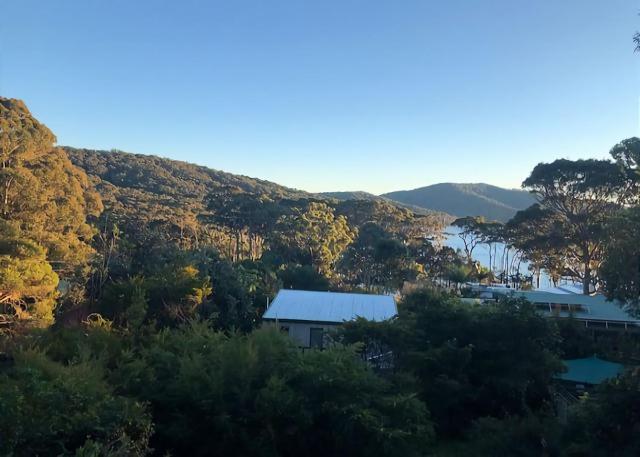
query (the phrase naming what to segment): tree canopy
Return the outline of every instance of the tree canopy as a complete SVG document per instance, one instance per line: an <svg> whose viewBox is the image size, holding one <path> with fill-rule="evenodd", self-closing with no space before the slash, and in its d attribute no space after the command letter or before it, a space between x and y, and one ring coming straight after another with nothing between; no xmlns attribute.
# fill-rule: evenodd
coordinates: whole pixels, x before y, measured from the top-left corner
<svg viewBox="0 0 640 457"><path fill-rule="evenodd" d="M596 286L598 272L603 255L604 243L606 236L605 226L607 219L624 205L632 201L637 196L637 179L629 174L620 166L607 160L574 160L560 159L550 163L537 165L522 185L527 188L538 197L541 207L549 211L538 214L554 218L552 223L541 222L536 232L542 236L536 238L549 241L550 233L542 233L546 229L558 230L564 239L561 248L564 253L564 270L574 277L582 281L584 293L590 293Z"/></svg>
<svg viewBox="0 0 640 457"><path fill-rule="evenodd" d="M0 261L5 266L0 284L0 298L4 306L3 319L46 323L52 321L55 290L59 276L68 281L79 280L88 273L88 264L94 251L90 243L94 232L87 219L97 216L103 208L100 198L92 188L85 173L73 166L62 150L54 147L55 137L48 128L33 118L22 101L0 97L0 220L5 239ZM41 282L37 288L34 281Z"/></svg>

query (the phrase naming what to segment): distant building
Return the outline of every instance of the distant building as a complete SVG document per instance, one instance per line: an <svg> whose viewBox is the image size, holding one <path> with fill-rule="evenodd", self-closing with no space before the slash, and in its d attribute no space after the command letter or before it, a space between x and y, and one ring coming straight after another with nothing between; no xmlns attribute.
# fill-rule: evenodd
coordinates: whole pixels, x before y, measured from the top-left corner
<svg viewBox="0 0 640 457"><path fill-rule="evenodd" d="M347 293L307 291L282 289L278 293L264 314L262 319L266 325L277 325L281 331L285 332L302 347L323 347L325 334L345 322L352 321L359 317L378 322L388 320L397 316L397 309L394 297L387 295L359 294Z"/></svg>
<svg viewBox="0 0 640 457"><path fill-rule="evenodd" d="M607 380L612 379L623 373L625 368L622 364L601 359L594 355L593 357L565 360L563 361L566 371L555 376L557 383L553 390L554 394L554 401L557 417L561 423L566 424L568 420L568 415L570 406L578 401L579 397L593 388Z"/></svg>
<svg viewBox="0 0 640 457"><path fill-rule="evenodd" d="M553 317L570 317L583 323L587 328L611 330L640 330L640 320L631 315L626 305L617 301L608 301L604 295L599 294L594 296L571 293L553 293L545 291L525 291L502 288L487 287L481 293L483 298L488 298L486 294L490 294L493 299L502 296L510 296L524 298L533 303L540 312L546 316Z"/></svg>

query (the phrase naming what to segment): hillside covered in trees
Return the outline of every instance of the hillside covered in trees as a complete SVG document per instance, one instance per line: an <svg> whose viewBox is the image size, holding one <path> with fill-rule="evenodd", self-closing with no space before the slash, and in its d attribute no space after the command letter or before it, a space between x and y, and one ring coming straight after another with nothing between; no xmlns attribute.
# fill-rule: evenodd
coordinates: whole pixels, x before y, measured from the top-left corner
<svg viewBox="0 0 640 457"><path fill-rule="evenodd" d="M535 198L526 191L514 189L506 189L482 183L474 184L450 183L442 183L411 190L397 191L384 194L382 196L394 201L427 209L444 212L456 217L475 216L483 217L489 220L506 221L513 217L517 211L525 209L535 202Z"/></svg>
<svg viewBox="0 0 640 457"><path fill-rule="evenodd" d="M83 170L90 178L105 205L104 220L130 227L135 231L140 224L144 224L146 230L168 241L175 241L182 247L193 247L211 244L234 260L246 258L256 259L264 249L267 235L272 233L279 219L311 204L325 205L337 215L345 217L351 227L358 227L367 222L374 222L395 233L403 232L403 236L435 236L445 223L451 220L446 214L412 210L385 199L358 198L345 200L323 197L284 187L270 182L223 172L183 162L151 156L114 151L99 151L64 147L65 151L74 165Z"/></svg>

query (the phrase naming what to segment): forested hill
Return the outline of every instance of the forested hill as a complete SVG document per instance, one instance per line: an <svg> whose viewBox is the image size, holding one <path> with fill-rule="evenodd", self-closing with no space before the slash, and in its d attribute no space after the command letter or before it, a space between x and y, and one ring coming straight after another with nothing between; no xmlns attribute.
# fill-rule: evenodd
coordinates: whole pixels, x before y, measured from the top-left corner
<svg viewBox="0 0 640 457"><path fill-rule="evenodd" d="M335 191L331 192L323 192L318 194L325 197L334 198L338 200L377 200L383 198L369 192L361 191Z"/></svg>
<svg viewBox="0 0 640 457"><path fill-rule="evenodd" d="M105 211L101 217L103 228L115 224L129 236L138 234L134 244L141 246L157 246L178 244L181 248L192 249L202 245L214 246L227 258L238 260L245 258L257 259L283 217L305 209L313 202L325 204L338 216L344 216L353 229L367 222L375 222L391 232L406 231L413 227L423 232L436 233L447 220L447 215L412 210L383 198L343 200L296 190L266 181L232 174L178 161L153 156L113 151L102 151L64 147L72 163L86 172L104 202ZM145 227L144 236L139 236L141 227Z"/></svg>
<svg viewBox="0 0 640 457"><path fill-rule="evenodd" d="M531 206L536 200L527 192L515 189L506 189L482 183L471 184L453 183L442 183L411 190L391 192L381 196L408 205L413 205L423 208L447 213L457 217L472 216L482 216L490 220L507 221L518 211Z"/></svg>
<svg viewBox="0 0 640 457"><path fill-rule="evenodd" d="M120 188L134 189L159 195L192 198L201 198L217 188L232 187L244 192L268 195L272 197L293 198L310 198L311 194L286 187L267 181L229 173L185 162L167 159L156 156L130 153L119 151L105 151L64 147L73 163L91 175Z"/></svg>

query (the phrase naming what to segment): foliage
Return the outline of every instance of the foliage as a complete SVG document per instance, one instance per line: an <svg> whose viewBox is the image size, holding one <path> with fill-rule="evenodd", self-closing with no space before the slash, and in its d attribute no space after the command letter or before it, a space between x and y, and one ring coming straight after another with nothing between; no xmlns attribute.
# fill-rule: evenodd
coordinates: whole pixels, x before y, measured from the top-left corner
<svg viewBox="0 0 640 457"><path fill-rule="evenodd" d="M559 456L561 451L560 446L560 426L554 418L542 415L538 416L530 414L520 417L507 417L503 419L498 419L490 417L482 418L475 421L471 430L468 435L468 440L465 444L465 455L474 455L480 457L492 457L498 455L513 457L520 457Z"/></svg>
<svg viewBox="0 0 640 457"><path fill-rule="evenodd" d="M97 215L102 209L100 198L92 189L85 174L73 166L61 150L54 148L55 137L48 128L34 119L22 101L0 97L0 228L3 240L0 255L0 301L3 305L1 319L7 321L47 324L52 321L55 289L58 283L58 275L68 281L81 281L93 251L89 243L93 232L87 221L88 217Z"/></svg>
<svg viewBox="0 0 640 457"><path fill-rule="evenodd" d="M388 384L368 369L350 349L338 347L323 351L298 352L287 338L272 330L257 331L248 336L232 335L228 337L214 332L203 324L194 323L177 330L164 330L154 336L140 350L125 356L116 375L120 388L150 403L156 424L153 446L160 453L169 451L178 455L312 455L413 455L418 444L428 439L430 427L424 406L410 395L392 393Z"/></svg>
<svg viewBox="0 0 640 457"><path fill-rule="evenodd" d="M406 295L401 304L399 320L378 325L370 324L363 328L357 323L345 327L345 337L348 342L364 341L369 349L377 338L380 346L389 347L393 353L395 369L415 377L420 398L427 404L440 434L447 436L459 434L476 419L487 416L501 418L511 415L518 416L543 409L550 398L548 390L553 373L561 369L556 355L558 342L553 323L539 316L528 302L517 300L506 300L492 307L463 305L455 299L425 290Z"/></svg>
<svg viewBox="0 0 640 457"><path fill-rule="evenodd" d="M56 289L59 281L58 276L53 270L50 263L46 259L46 252L44 248L35 242L23 236L18 224L0 220L0 305L1 315L0 325L9 323L15 319L22 323L31 322L37 325L50 324L53 320L53 311L55 304Z"/></svg>
<svg viewBox="0 0 640 457"><path fill-rule="evenodd" d="M235 329L243 331L249 331L259 323L259 319L266 306L266 299L274 294L277 283L269 271L249 270L242 266L237 266L226 260L209 262L206 272L212 279L212 286L214 291L211 301L205 309L205 314L216 323L217 328L224 329Z"/></svg>
<svg viewBox="0 0 640 457"><path fill-rule="evenodd" d="M457 235L462 240L465 254L468 264L471 264L473 260L473 252L477 245L481 243L483 239L483 232L482 228L486 222L483 217L474 217L468 216L466 217L456 219L451 225L459 229Z"/></svg>
<svg viewBox="0 0 640 457"><path fill-rule="evenodd" d="M299 266L295 265L289 265L278 271L278 276L282 282L282 286L286 289L311 290L314 291L328 291L331 287L329 280L324 276L319 273L312 267L308 265Z"/></svg>
<svg viewBox="0 0 640 457"><path fill-rule="evenodd" d="M27 350L14 354L16 365L0 376L0 409L3 413L0 417L0 452L4 455L28 456L33 455L49 456L70 455L86 455L90 448L111 455L144 456L149 452L148 441L152 431L151 419L143 403L115 394L113 387L105 382L103 368L94 360L80 360L68 365L52 361L39 351Z"/></svg>
<svg viewBox="0 0 640 457"><path fill-rule="evenodd" d="M339 267L340 271L351 285L357 287L362 287L366 290L371 290L376 286L385 290L397 290L401 288L404 281L415 279L418 274L417 264L409 258L409 251L405 245L377 224L370 222L361 226L355 241L351 244L344 254Z"/></svg>
<svg viewBox="0 0 640 457"><path fill-rule="evenodd" d="M99 302L99 311L108 318L114 320L118 325L132 329L140 327L143 323L152 321L167 325L183 322L193 318L201 312L201 307L209 298L212 293L212 289L209 278L202 276L196 268L191 265L182 266L173 264L146 278L139 276L111 283L107 287L103 296Z"/></svg>
<svg viewBox="0 0 640 457"><path fill-rule="evenodd" d="M447 280L454 283L459 290L461 284L471 279L472 272L471 268L467 265L454 265L456 264L450 266L445 273L444 276Z"/></svg>
<svg viewBox="0 0 640 457"><path fill-rule="evenodd" d="M566 239L564 235L564 225L562 220L552 209L545 208L538 204L535 204L525 210L520 211L505 225L504 234L506 241L524 254L524 258L530 263L530 268L539 274L543 269L556 284L567 273L565 256L566 248Z"/></svg>
<svg viewBox="0 0 640 457"><path fill-rule="evenodd" d="M627 301L637 309L640 305L640 247L638 243L640 235L640 208L632 208L620 213L608 224L608 230L615 235L607 240L605 257L601 269L601 273L607 295L611 298Z"/></svg>
<svg viewBox="0 0 640 457"><path fill-rule="evenodd" d="M252 261L269 265L282 279L294 273L289 283L306 283L302 277L307 265L311 265L321 277L330 278L335 286L344 286L336 270L347 247L356 236L358 229L369 223L378 224L388 235L387 251L391 257L386 265L397 270L389 275L384 267L379 268L386 277L378 281L386 287L399 287L404 280L416 277L421 272L413 261L400 254L409 243L419 243L438 234L448 220L441 214L418 214L383 199L338 201L323 199L266 182L228 174L188 164L155 157L122 153L65 148L73 162L87 171L102 195L106 209L97 224L99 229L95 244L100 255L91 284L91 296L99 298L110 281L124 280L138 274L147 275L147 266L166 263L166 252L175 249L185 252L201 251L214 259L218 257L235 262ZM216 276L209 274L214 283Z"/></svg>
<svg viewBox="0 0 640 457"><path fill-rule="evenodd" d="M640 452L640 437L638 433L640 426L640 373L636 370L628 372L616 379L606 382L599 387L592 397L587 397L580 402L573 412L574 416L567 431L567 455L572 457L585 456L601 457L614 455L622 457L638 456Z"/></svg>
<svg viewBox="0 0 640 457"><path fill-rule="evenodd" d="M560 159L548 164L538 164L522 184L536 195L542 207L548 211L544 214L553 219L551 222L544 221L538 228L537 233L541 233L544 240L551 235L543 230L550 228L561 234L563 243L559 246L563 254L564 270L572 276L583 281L583 293L589 293L597 282L599 269L603 254L603 243L607 236L605 228L607 219L625 204L630 202L636 197L638 180L617 164L606 160L575 160Z"/></svg>
<svg viewBox="0 0 640 457"><path fill-rule="evenodd" d="M640 253L637 242L640 231L640 208L633 206L625 209L611 218L606 228L608 235L605 244L605 253L601 273L606 293L610 298L614 298L629 302L636 310L639 306L640 296ZM612 148L611 155L624 169L631 177L640 177L638 166L640 162L640 138L633 137L622 141Z"/></svg>
<svg viewBox="0 0 640 457"><path fill-rule="evenodd" d="M344 250L354 238L354 234L348 225L345 216L335 216L333 209L323 203L311 202L305 210L296 210L292 215L283 217L277 225L278 237L275 242L281 252L285 253L284 258L290 262L312 265L318 273L328 276L332 273L335 264Z"/></svg>

